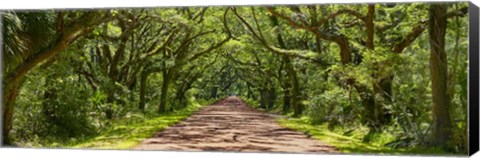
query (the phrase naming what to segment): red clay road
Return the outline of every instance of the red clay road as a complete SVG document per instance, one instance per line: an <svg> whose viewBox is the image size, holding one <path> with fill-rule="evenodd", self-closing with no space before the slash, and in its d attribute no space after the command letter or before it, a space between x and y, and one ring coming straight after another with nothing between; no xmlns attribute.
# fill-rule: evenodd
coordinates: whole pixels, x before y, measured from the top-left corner
<svg viewBox="0 0 480 158"><path fill-rule="evenodd" d="M261 112L254 109L248 106L237 97L232 96L203 108L185 120L164 130L145 140L138 146L133 149L140 150L155 150L192 151L218 151L271 152L308 153L338 153L338 150L315 139L306 134L285 128L277 124L276 119L278 116Z"/></svg>

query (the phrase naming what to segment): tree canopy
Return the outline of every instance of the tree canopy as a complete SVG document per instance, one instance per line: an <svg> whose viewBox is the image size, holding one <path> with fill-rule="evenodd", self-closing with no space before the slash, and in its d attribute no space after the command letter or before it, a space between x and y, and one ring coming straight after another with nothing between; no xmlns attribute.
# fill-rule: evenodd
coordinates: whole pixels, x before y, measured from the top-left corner
<svg viewBox="0 0 480 158"><path fill-rule="evenodd" d="M325 124L332 130L339 128L350 132L357 129L369 129L362 136L362 142L378 142L382 135L392 136L383 145L393 148L438 147L453 153L467 153L467 91L468 3L457 3L403 3L295 5L284 6L190 7L80 10L10 11L1 12L4 38L3 43L3 104L3 143L24 146L39 146L93 136L116 121L127 120L135 116L143 117L161 115L184 109L201 100L210 100L233 95L241 97L258 108L302 119L310 124Z"/></svg>

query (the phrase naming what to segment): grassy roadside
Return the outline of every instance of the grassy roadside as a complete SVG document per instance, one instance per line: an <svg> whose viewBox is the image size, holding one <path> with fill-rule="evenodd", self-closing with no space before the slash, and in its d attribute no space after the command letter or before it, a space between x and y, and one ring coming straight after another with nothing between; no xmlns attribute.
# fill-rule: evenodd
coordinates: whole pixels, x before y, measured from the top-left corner
<svg viewBox="0 0 480 158"><path fill-rule="evenodd" d="M188 106L187 108L169 113L158 115L148 119L141 121L132 123L127 121L119 122L114 124L107 129L102 131L99 135L95 136L95 137L69 144L62 147L71 148L83 148L106 149L129 149L136 146L143 140L150 137L156 133L186 118L187 118L202 107L209 105L214 102L212 101L201 103L196 103Z"/></svg>
<svg viewBox="0 0 480 158"><path fill-rule="evenodd" d="M385 133L376 134L370 143L363 143L362 141L363 137L368 133L368 128L364 127L351 127L350 129L339 127L329 131L327 123L319 124L312 124L310 118L304 116L300 118L294 118L283 115L281 116L286 116L278 119L277 121L281 126L312 135L312 137L336 148L343 153L356 154L361 154L404 155L437 155L447 156L445 155L454 156L464 156L466 155L448 153L440 149L432 148L403 148L395 149L385 146L384 144L397 139L392 135ZM250 99L241 98L250 106L255 108L261 111L281 115L280 109L265 110L258 107L258 102Z"/></svg>
<svg viewBox="0 0 480 158"><path fill-rule="evenodd" d="M444 156L448 155L453 156L460 156L462 155L449 153L437 148L409 148L393 149L389 147L384 146L385 143L394 139L395 138L391 135L383 133L377 134L373 140L369 143L362 143L362 137L368 132L368 128L359 127L348 134L348 136L344 135L346 129L336 128L332 131L328 130L327 124L312 125L308 122L308 118L304 117L302 118L279 118L278 123L282 126L299 131L310 134L314 138L320 140L325 143L335 147L343 153L360 154L368 154L399 155L440 155Z"/></svg>

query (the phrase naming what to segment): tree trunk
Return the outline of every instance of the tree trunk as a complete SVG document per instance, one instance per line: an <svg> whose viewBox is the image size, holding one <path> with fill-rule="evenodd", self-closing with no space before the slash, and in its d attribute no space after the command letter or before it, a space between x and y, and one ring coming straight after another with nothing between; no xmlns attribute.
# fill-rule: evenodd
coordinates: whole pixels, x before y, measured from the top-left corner
<svg viewBox="0 0 480 158"><path fill-rule="evenodd" d="M128 88L130 92L129 95L129 102L132 102L133 103L135 99L135 97L134 93L131 93L135 91L135 86L136 88L137 82L135 78L133 81L132 80L129 86L128 84Z"/></svg>
<svg viewBox="0 0 480 158"><path fill-rule="evenodd" d="M287 86L289 87L285 87L287 88L282 91L284 91L283 102L283 106L282 111L284 114L288 113L289 109L290 111L291 101L291 93L290 86Z"/></svg>
<svg viewBox="0 0 480 158"><path fill-rule="evenodd" d="M299 88L299 85L296 73L292 63L289 57L285 55L283 55L283 59L285 63L286 67L286 70L288 78L285 88L288 90L284 90L284 98L283 112L286 113L289 111L291 105L293 106L294 110L294 116L296 116L300 115L302 111L301 102L301 96ZM282 35L280 29L277 29L276 33L277 37L277 41L281 49L287 49L287 47L286 43L285 43ZM270 16L270 20L273 26L281 28L280 27L278 20L275 16ZM319 38L317 35L317 47L319 47ZM291 90L290 88L291 85Z"/></svg>
<svg viewBox="0 0 480 158"><path fill-rule="evenodd" d="M185 108L187 105L186 93L191 87L191 83L185 83L188 84L184 86L180 86L176 93L176 99L179 106L179 108Z"/></svg>
<svg viewBox="0 0 480 158"><path fill-rule="evenodd" d="M2 96L3 102L3 116L2 121L3 119L2 140L3 145L12 145L11 139L9 134L12 127L13 107L15 103L19 90L20 83L17 79L17 81L4 84L3 93L3 98Z"/></svg>
<svg viewBox="0 0 480 158"><path fill-rule="evenodd" d="M274 85L270 85L269 89L268 90L268 95L267 106L268 106L267 108L269 109L274 107L275 102L276 98L275 89Z"/></svg>
<svg viewBox="0 0 480 158"><path fill-rule="evenodd" d="M354 84L354 87L359 94L362 104L362 105L365 109L364 114L362 119L362 123L367 125L372 131L373 128L373 130L377 129L376 126L377 128L375 121L375 99L373 95L372 97L373 92L370 91L367 86L364 85Z"/></svg>
<svg viewBox="0 0 480 158"><path fill-rule="evenodd" d="M211 93L210 98L217 98L218 88L217 86L213 86L211 90Z"/></svg>
<svg viewBox="0 0 480 158"><path fill-rule="evenodd" d="M177 96L177 100L179 104L179 108L185 108L187 105L187 101L185 96L185 92L182 92L178 94L180 96Z"/></svg>
<svg viewBox="0 0 480 158"><path fill-rule="evenodd" d="M431 4L429 12L429 33L431 49L430 64L430 71L432 82L432 100L433 104L432 109L433 126L432 137L432 146L447 147L452 137L452 125L449 111L450 101L447 85L448 81L447 59L445 51L445 38L447 23L446 17L447 11L447 6L442 4Z"/></svg>
<svg viewBox="0 0 480 158"><path fill-rule="evenodd" d="M164 74L161 91L161 95L160 102L158 110L159 114L160 113L166 112L167 96L169 86L171 77L173 76L172 70L171 70L167 72L162 73Z"/></svg>
<svg viewBox="0 0 480 158"><path fill-rule="evenodd" d="M250 83L247 82L247 98L248 98L252 99L253 95L253 94Z"/></svg>
<svg viewBox="0 0 480 158"><path fill-rule="evenodd" d="M292 83L292 104L294 112L293 116L295 117L299 116L302 112L303 111L302 102L302 93L301 95L298 79L296 73L291 62L289 62L286 64L291 66L287 66L287 70L290 82Z"/></svg>
<svg viewBox="0 0 480 158"><path fill-rule="evenodd" d="M375 82L374 89L375 96L379 98L375 98L375 121L379 124L380 128L390 122L392 118L390 113L385 107L385 105L393 103L392 102L392 87L393 75L391 75L384 77L380 78L378 82Z"/></svg>
<svg viewBox="0 0 480 158"><path fill-rule="evenodd" d="M145 110L145 106L146 102L145 99L147 83L148 78L149 74L146 72L142 72L140 82L140 86L139 103L139 111L140 109L143 113Z"/></svg>
<svg viewBox="0 0 480 158"><path fill-rule="evenodd" d="M377 131L383 127L386 124L391 121L391 117L386 114L390 113L385 109L385 104L390 104L392 100L391 101L392 89L391 91L393 76L390 72L375 72L371 75L374 79L372 84L373 90L373 96L374 100L372 105L367 105L369 110L371 121L375 129L371 129L371 131ZM365 24L367 31L367 40L366 47L371 50L374 50L374 38L375 33L374 28L375 6L373 3L368 6L368 14L367 19ZM374 71L379 69L386 63L376 63ZM365 103L372 103L371 98L366 97ZM388 76L383 74L388 73Z"/></svg>
<svg viewBox="0 0 480 158"><path fill-rule="evenodd" d="M260 108L265 108L263 109L267 108L267 104L268 92L267 88L265 88L265 86L268 86L265 84L264 83L264 88L260 89Z"/></svg>

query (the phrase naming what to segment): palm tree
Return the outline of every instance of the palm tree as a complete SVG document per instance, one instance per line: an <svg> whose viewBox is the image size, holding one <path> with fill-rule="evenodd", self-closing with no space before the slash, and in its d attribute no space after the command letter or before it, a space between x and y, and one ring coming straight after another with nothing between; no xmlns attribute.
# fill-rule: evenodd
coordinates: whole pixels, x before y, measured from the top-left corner
<svg viewBox="0 0 480 158"><path fill-rule="evenodd" d="M91 32L93 28L109 19L110 15L110 11L96 11L76 12L78 11L64 12L47 11L37 12L15 12L10 11L1 13L3 18L2 22L5 29L5 34L4 47L2 51L4 55L3 72L3 94L2 98L3 134L3 145L10 145L9 134L12 125L13 107L24 76L33 69L44 62L51 59L57 54L61 52L77 39Z"/></svg>

